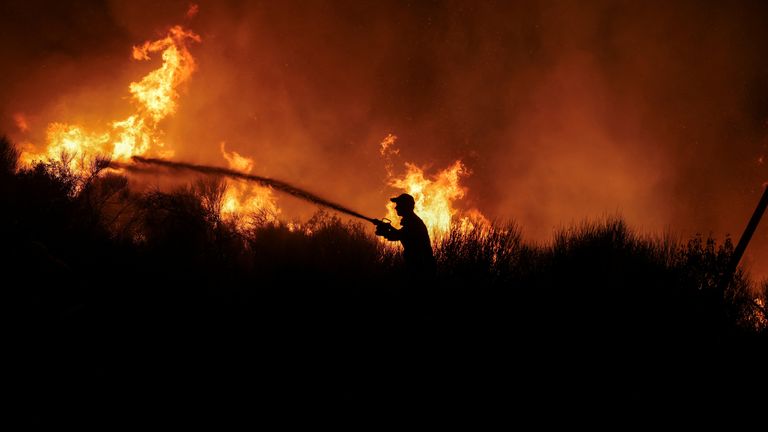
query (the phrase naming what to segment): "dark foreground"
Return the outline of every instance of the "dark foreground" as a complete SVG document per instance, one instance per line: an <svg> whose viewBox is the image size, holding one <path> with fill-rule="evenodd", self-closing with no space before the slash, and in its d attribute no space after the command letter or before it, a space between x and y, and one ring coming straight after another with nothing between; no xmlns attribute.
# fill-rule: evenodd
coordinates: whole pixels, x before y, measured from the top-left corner
<svg viewBox="0 0 768 432"><path fill-rule="evenodd" d="M283 286L260 286L258 294L218 293L220 289L189 286L112 286L110 294L97 294L65 306L49 301L61 293L16 308L13 316L11 362L13 380L18 386L18 401L32 423L89 422L112 424L162 417L195 422L205 419L216 421L218 409L232 410L248 417L252 413L293 417L319 409L327 415L347 415L348 411L387 410L393 413L442 407L496 409L587 405L664 404L746 396L764 383L765 337L713 329L679 328L649 324L637 325L611 313L599 314L578 304L552 304L548 310L528 310L519 303L466 295L458 290L438 295L427 308L412 309L412 297L363 288L338 291L338 287L318 285L311 291ZM648 322L660 314L651 310ZM563 311L573 306L579 311Z"/></svg>

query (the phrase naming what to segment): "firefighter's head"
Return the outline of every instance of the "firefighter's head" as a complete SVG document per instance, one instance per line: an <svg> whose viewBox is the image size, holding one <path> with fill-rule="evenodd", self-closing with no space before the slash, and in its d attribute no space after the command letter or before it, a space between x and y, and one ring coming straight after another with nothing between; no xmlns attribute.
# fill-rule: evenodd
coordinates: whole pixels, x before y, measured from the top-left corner
<svg viewBox="0 0 768 432"><path fill-rule="evenodd" d="M407 214L413 213L415 206L415 201L413 197L408 194L404 193L396 197L389 199L396 204L395 209L399 216L403 216Z"/></svg>

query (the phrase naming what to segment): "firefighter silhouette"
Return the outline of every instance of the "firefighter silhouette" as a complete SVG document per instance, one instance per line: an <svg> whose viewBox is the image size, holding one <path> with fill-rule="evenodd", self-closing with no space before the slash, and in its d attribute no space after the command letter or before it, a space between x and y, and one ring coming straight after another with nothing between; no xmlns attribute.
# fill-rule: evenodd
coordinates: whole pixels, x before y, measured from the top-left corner
<svg viewBox="0 0 768 432"><path fill-rule="evenodd" d="M435 277L436 265L427 228L421 218L415 214L415 199L410 195L404 193L389 200L396 204L395 208L397 215L401 217L401 228L397 229L388 224L379 224L376 231L376 235L381 236L391 241L400 241L403 247L403 256L407 272L411 282L429 282Z"/></svg>

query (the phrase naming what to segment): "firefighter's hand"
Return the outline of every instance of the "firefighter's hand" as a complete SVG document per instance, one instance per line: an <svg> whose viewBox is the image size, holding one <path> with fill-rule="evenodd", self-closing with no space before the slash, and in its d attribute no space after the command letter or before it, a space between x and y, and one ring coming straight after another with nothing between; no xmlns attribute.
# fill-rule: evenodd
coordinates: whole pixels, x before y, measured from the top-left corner
<svg viewBox="0 0 768 432"><path fill-rule="evenodd" d="M376 225L376 229L375 234L378 236L386 236L392 231L393 227L388 223L380 223Z"/></svg>

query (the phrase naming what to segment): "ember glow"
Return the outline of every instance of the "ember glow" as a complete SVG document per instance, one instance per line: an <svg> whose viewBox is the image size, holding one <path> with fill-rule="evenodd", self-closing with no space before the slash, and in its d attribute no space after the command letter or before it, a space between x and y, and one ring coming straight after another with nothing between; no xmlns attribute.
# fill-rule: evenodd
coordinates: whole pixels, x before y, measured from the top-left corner
<svg viewBox="0 0 768 432"><path fill-rule="evenodd" d="M150 60L150 55L161 51L162 65L145 76L140 81L130 83L129 89L137 108L135 113L127 118L112 122L106 129L96 130L79 125L56 123L49 124L46 130L46 144L41 151L24 151L20 159L27 164L31 164L38 160L47 161L66 161L73 172L81 172L86 171L97 156L111 157L114 161L127 161L134 155L152 155L169 158L175 152L166 148L158 125L160 121L174 113L179 95L176 88L188 80L195 69L195 62L187 47L188 42L201 42L199 35L175 25L169 31L166 37L158 40L145 42L143 45L133 48L133 58L137 60Z"/></svg>

